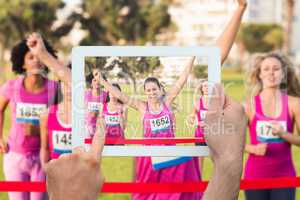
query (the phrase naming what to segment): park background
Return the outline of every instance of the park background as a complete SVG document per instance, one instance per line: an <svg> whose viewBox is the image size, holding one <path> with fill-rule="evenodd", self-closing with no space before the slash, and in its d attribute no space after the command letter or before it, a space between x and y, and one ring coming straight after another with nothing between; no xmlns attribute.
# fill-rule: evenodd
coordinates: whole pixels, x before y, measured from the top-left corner
<svg viewBox="0 0 300 200"><path fill-rule="evenodd" d="M175 46L213 44L236 8L236 2L232 0L106 0L64 0L29 0L25 1L19 0L4 1L0 0L0 81L1 86L6 80L14 77L9 60L11 47L19 40L34 31L40 32L58 51L60 59L66 62L70 59L71 48L78 45L177 45ZM242 102L246 99L246 84L247 74L253 54L275 50L283 52L291 58L298 74L300 63L300 41L296 35L300 36L300 0L248 0L248 7L243 19L243 23L233 48L222 72L222 81L227 85L226 91L229 95ZM135 93L133 85L127 83L139 83L149 75L156 75L164 82L167 88L178 76L183 69L179 64L160 61L158 63L147 60L142 63L137 63L128 68L113 66L105 69L115 70L119 81L123 81L122 88L129 94ZM191 110L191 104L195 83L202 77L204 72L202 66L197 66L194 70L189 82L177 99L177 103L180 110L176 115L178 136L189 131L192 136L193 130L187 128L184 122L187 115ZM105 176L107 181L132 181L132 158L105 158L103 166ZM141 133L140 117L136 111L129 109L128 124L137 124L136 132ZM212 165L208 158L204 160L203 179L208 181L212 170ZM104 194L101 199L130 199L130 194ZM293 156L298 174L300 169L299 148L293 146ZM9 109L6 110L4 133L6 137L9 129ZM2 169L2 155L0 155L0 180L4 180ZM0 199L7 200L7 193L0 193ZM124 72L132 75L126 80L121 76ZM131 134L133 129L130 125L126 131L126 135ZM136 86L136 91L141 94L142 89ZM101 62L101 60L90 60L90 63ZM238 199L244 200L243 191ZM300 193L297 189L297 198L300 198Z"/></svg>

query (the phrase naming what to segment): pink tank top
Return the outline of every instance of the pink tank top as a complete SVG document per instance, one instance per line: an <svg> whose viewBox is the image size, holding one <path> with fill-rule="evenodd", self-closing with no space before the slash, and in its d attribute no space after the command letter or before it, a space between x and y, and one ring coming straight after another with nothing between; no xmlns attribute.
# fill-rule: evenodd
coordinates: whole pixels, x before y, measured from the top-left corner
<svg viewBox="0 0 300 200"><path fill-rule="evenodd" d="M38 153L40 149L40 143L39 120L39 114L49 107L48 106L54 103L54 99L57 88L57 82L45 79L44 86L44 90L39 93L32 93L26 90L23 84L25 76L20 76L15 79L7 81L0 89L0 94L9 100L11 109L11 123L8 141L9 150L12 151L23 154L34 153ZM31 126L32 129L28 130L26 129Z"/></svg>
<svg viewBox="0 0 300 200"><path fill-rule="evenodd" d="M163 103L161 112L156 114L150 112L149 105L147 104L146 112L145 113L143 119L144 137L174 137L174 131L173 127L174 121L174 116L173 114L165 104L166 103Z"/></svg>
<svg viewBox="0 0 300 200"><path fill-rule="evenodd" d="M250 133L250 141L253 145L261 143L267 143L267 150L265 156L257 156L253 154L249 154L245 169L245 179L265 178L280 177L294 177L296 174L292 159L291 150L291 145L279 138L273 136L270 128L266 124L271 121L276 121L282 124L289 133L293 133L293 128L294 124L289 114L288 107L288 95L282 92L282 110L280 116L276 118L272 118L268 117L263 114L260 96L258 94L254 99L256 112L252 120L249 125Z"/></svg>
<svg viewBox="0 0 300 200"><path fill-rule="evenodd" d="M58 118L58 114L57 109L58 111L58 106L56 105L52 105L49 110L50 111L48 117L48 143L50 151L50 158L53 159L57 158L62 154L67 153L71 153L72 151L72 141L71 128L71 124L69 125L64 124L60 122Z"/></svg>
<svg viewBox="0 0 300 200"><path fill-rule="evenodd" d="M203 98L201 97L199 101L199 110L197 112L197 127L195 131L195 137L203 137L204 132L203 128L200 127L200 122L202 122L205 118L207 110L204 106L203 102Z"/></svg>
<svg viewBox="0 0 300 200"><path fill-rule="evenodd" d="M105 122L106 132L106 138L115 138L124 139L124 132L121 126L121 119L123 112L121 107L120 110L115 112L110 112L108 109L108 103L105 103L103 107L103 117Z"/></svg>
<svg viewBox="0 0 300 200"><path fill-rule="evenodd" d="M87 106L87 111L85 116L85 120L87 135L89 137L93 137L94 133L95 135L97 118L99 111L102 111L103 109L103 105L105 104L108 93L103 91L101 93L99 96L93 96L91 90L87 90L85 94L85 102Z"/></svg>
<svg viewBox="0 0 300 200"><path fill-rule="evenodd" d="M176 183L185 182L197 181L201 180L201 176L198 162L198 158L194 158L188 161L181 164L166 168L158 170L154 170L152 164L150 157L136 157L136 182L151 183L163 183L178 182ZM173 126L174 122L174 115L166 105L162 102L162 112L155 114L150 112L148 104L144 116L143 121L144 129L144 137L175 137L174 132ZM198 200L202 198L202 193L195 192L193 193L134 193L132 199L136 200Z"/></svg>

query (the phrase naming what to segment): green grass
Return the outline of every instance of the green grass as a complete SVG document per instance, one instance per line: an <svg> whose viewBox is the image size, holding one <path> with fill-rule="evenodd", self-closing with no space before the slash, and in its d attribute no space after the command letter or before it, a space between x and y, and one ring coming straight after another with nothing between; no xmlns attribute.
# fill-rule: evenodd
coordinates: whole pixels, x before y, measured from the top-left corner
<svg viewBox="0 0 300 200"><path fill-rule="evenodd" d="M109 158L107 157L103 159L103 170L105 175L106 181L111 182L131 182L133 174L133 158L128 157ZM193 105L192 103L194 98L193 93L193 89L189 89L185 87L183 91L180 94L176 101L177 106L176 117L176 126L177 130L176 134L179 136L192 136L194 131L189 128L185 125L185 118L190 112ZM229 69L225 69L222 74L222 78L224 81L226 93L233 97L235 99L241 102L245 100L246 94L245 92L244 75L236 73L235 71ZM126 137L133 137L133 133L137 137L142 135L142 130L141 117L139 113L132 109L129 109L128 118L128 127L126 131ZM131 199L131 194L103 194L100 198L103 200L124 200ZM213 166L209 158L206 158L205 161L204 168L202 172L203 178L205 180L209 180ZM296 147L293 147L293 153L295 164L297 171L300 169L300 157L298 151L300 150ZM7 111L6 118L5 129L5 133L7 133L9 126L9 114ZM0 193L0 200L7 200L7 196L6 193ZM133 94L127 86L121 88L128 94ZM244 200L244 193L240 191L239 199ZM5 180L2 171L0 170L0 180ZM0 156L0 162L2 163L2 156ZM297 196L299 196L299 190L297 190ZM2 170L2 165L0 167Z"/></svg>

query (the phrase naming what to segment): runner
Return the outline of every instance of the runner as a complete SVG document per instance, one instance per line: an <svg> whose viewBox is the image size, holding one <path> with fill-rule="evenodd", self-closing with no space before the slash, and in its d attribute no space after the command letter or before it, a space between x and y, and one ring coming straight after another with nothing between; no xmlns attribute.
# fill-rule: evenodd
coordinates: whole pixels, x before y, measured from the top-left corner
<svg viewBox="0 0 300 200"><path fill-rule="evenodd" d="M250 153L245 167L245 180L253 179L283 177L296 177L295 167L292 160L291 149L291 145L288 141L283 139L285 134L292 134L295 123L299 131L300 129L300 99L300 86L294 70L286 58L276 53L269 53L265 55L257 57L251 69L250 78L250 83L253 96L251 100L247 102L246 110L249 121L250 139L250 144L246 145L245 151ZM247 200L277 200L281 199L290 200L295 200L295 188L284 188L280 189L258 190L245 190ZM273 134L275 132L283 137L280 137Z"/></svg>
<svg viewBox="0 0 300 200"><path fill-rule="evenodd" d="M105 104L104 105L102 115L103 118L105 123L105 134L107 139L119 139L124 140L125 138L125 131L127 119L127 109L124 105L122 101L121 101L109 94L109 95ZM116 83L111 84L120 91L121 91L121 87Z"/></svg>
<svg viewBox="0 0 300 200"><path fill-rule="evenodd" d="M29 49L26 43L26 38L14 46L11 53L12 70L18 75L15 79L7 81L0 89L0 138L0 150L4 155L4 172L6 180L11 181L45 181L45 176L42 169L39 157L40 145L40 134L39 123L40 125L39 115L50 106L54 102L54 98L57 88L57 83L46 78L48 70L41 62L39 58L34 55ZM39 200L43 199L44 194L37 192L8 192L10 200ZM11 126L7 145L3 138L4 113L9 103L11 110ZM45 49L54 57L56 57L55 50L44 39Z"/></svg>

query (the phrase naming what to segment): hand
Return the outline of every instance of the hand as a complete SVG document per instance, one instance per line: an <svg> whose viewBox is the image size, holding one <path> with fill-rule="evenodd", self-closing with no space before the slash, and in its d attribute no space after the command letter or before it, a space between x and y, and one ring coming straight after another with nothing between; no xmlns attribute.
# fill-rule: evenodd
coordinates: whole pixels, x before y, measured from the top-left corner
<svg viewBox="0 0 300 200"><path fill-rule="evenodd" d="M225 96L223 88L221 85L216 85L213 90L213 93L209 101L209 108L206 115L205 122L204 132L209 146L211 150L211 156L216 159L228 159L222 155L231 154L237 154L242 155L245 143L245 134L247 123L245 112L242 106L227 96Z"/></svg>
<svg viewBox="0 0 300 200"><path fill-rule="evenodd" d="M2 137L0 140L0 153L6 153L8 149L7 148L7 144Z"/></svg>
<svg viewBox="0 0 300 200"><path fill-rule="evenodd" d="M57 159L52 160L46 164L45 169L47 177L46 181L48 194L49 194L50 200L83 200L81 199L90 200L96 200L99 193L99 189L102 187L104 179L102 175L100 166L101 164L101 156L104 144L104 138L103 127L101 127L101 130L97 130L92 143L90 150L86 152L82 147L76 148L72 154L65 154L61 156Z"/></svg>
<svg viewBox="0 0 300 200"><path fill-rule="evenodd" d="M25 123L21 125L23 126L22 127L24 131L25 136L39 136L40 134L40 127L39 125L35 125L30 123Z"/></svg>
<svg viewBox="0 0 300 200"><path fill-rule="evenodd" d="M259 143L261 144L254 145L253 148L253 154L257 155L258 156L264 156L266 154L267 148L267 144L263 143Z"/></svg>
<svg viewBox="0 0 300 200"><path fill-rule="evenodd" d="M46 52L47 52L47 51L44 44L42 37L41 38L40 34L36 33L32 33L32 35L31 33L27 39L27 45L31 52L38 57L40 57L40 55Z"/></svg>
<svg viewBox="0 0 300 200"><path fill-rule="evenodd" d="M225 96L223 88L219 85L217 85L213 88L213 92L210 98L207 114L204 123L205 121L204 135L210 151L211 158L214 164L214 170L212 179L211 179L204 195L203 200L218 199L237 199L240 185L240 179L242 174L243 164L243 154L245 143L245 136L247 124L247 120L243 106L226 96Z"/></svg>
<svg viewBox="0 0 300 200"><path fill-rule="evenodd" d="M204 129L205 127L205 122L204 121L200 121L199 124L198 124L201 129Z"/></svg>
<svg viewBox="0 0 300 200"><path fill-rule="evenodd" d="M237 0L239 7L244 8L246 8L248 3L247 4L247 0Z"/></svg>
<svg viewBox="0 0 300 200"><path fill-rule="evenodd" d="M281 124L277 122L271 122L272 133L274 136L278 136L281 137L285 132L285 131Z"/></svg>
<svg viewBox="0 0 300 200"><path fill-rule="evenodd" d="M189 115L186 120L186 123L188 127L194 127L195 123L195 116L193 115Z"/></svg>
<svg viewBox="0 0 300 200"><path fill-rule="evenodd" d="M92 118L97 118L98 117L98 113L100 112L97 111L93 111L89 112L89 113Z"/></svg>

